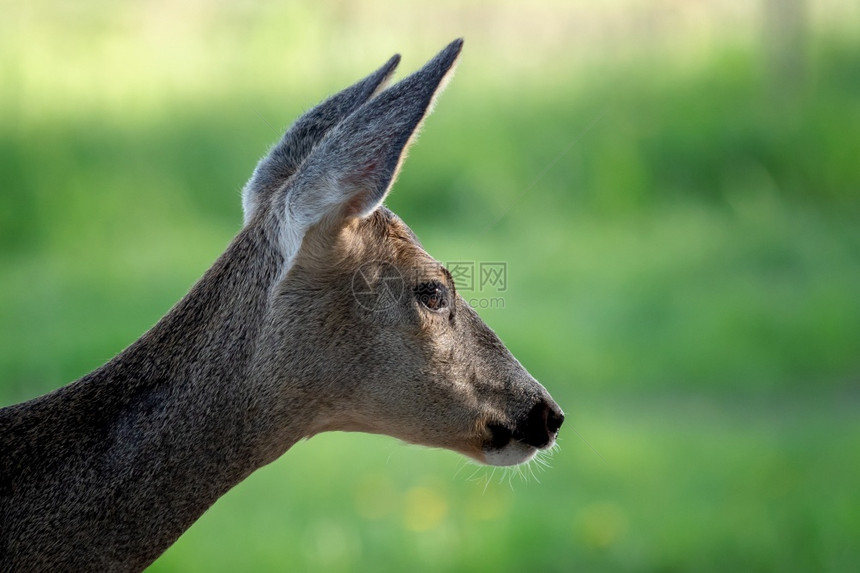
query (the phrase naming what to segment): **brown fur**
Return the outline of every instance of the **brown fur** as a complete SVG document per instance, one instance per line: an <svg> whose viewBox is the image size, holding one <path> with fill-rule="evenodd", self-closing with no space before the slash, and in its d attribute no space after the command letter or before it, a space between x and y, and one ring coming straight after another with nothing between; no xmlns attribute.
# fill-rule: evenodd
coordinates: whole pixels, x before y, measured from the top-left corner
<svg viewBox="0 0 860 573"><path fill-rule="evenodd" d="M246 190L247 224L206 274L157 325L103 367L47 395L0 411L0 571L140 570L153 561L219 497L258 468L284 454L296 441L323 431L339 430L384 433L412 443L455 450L482 462L516 464L552 444L563 418L560 409L457 293L450 274L423 249L409 227L379 203L389 188L406 146L460 50L455 42L417 74L367 102L395 62L329 101L300 120L301 134L290 132L262 163ZM448 306L434 310L415 294L426 284L448 289ZM325 162L346 174L333 190L329 176L307 183ZM380 297L381 305L358 304L355 283L359 275L367 298ZM401 287L396 297L381 287L391 282ZM302 239L296 252L289 250L296 235ZM295 204L302 218L289 218ZM368 153L362 161L352 145Z"/></svg>

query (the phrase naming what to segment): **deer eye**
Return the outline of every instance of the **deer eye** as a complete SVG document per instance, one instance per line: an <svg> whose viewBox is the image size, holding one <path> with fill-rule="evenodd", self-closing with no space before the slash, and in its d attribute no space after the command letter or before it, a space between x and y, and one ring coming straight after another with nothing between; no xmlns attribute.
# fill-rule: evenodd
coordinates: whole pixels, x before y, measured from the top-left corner
<svg viewBox="0 0 860 573"><path fill-rule="evenodd" d="M417 300L427 308L432 311L438 312L448 307L449 304L447 287L438 281L431 281L422 283L415 287L414 292Z"/></svg>

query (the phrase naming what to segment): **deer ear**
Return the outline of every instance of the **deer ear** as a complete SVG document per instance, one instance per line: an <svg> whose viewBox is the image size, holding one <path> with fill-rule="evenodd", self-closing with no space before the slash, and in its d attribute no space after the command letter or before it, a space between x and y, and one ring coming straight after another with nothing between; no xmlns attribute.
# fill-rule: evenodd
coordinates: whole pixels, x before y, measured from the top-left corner
<svg viewBox="0 0 860 573"><path fill-rule="evenodd" d="M252 218L259 205L267 200L292 176L323 137L335 126L374 96L385 84L399 63L400 55L394 55L386 64L362 80L329 98L306 113L296 121L284 135L280 141L271 148L266 156L260 160L251 178L242 190L242 200L245 224Z"/></svg>
<svg viewBox="0 0 860 573"><path fill-rule="evenodd" d="M369 215L381 204L395 179L410 142L417 132L423 119L431 110L435 97L443 88L452 71L462 46L462 39L449 45L417 72L384 91L354 112L328 133L300 167L288 188L286 200L287 224L306 230L324 218L339 220Z"/></svg>

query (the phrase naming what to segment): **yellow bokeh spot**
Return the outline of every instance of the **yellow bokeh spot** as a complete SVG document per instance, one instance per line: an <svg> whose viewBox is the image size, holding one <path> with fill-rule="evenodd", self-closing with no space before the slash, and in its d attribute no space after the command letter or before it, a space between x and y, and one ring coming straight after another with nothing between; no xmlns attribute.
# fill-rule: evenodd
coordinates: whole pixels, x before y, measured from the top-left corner
<svg viewBox="0 0 860 573"><path fill-rule="evenodd" d="M364 518L374 520L381 519L389 515L395 510L397 493L390 478L383 474L374 473L365 476L359 481L354 493L354 502L357 513Z"/></svg>
<svg viewBox="0 0 860 573"><path fill-rule="evenodd" d="M498 487L493 487L486 490L477 490L467 501L465 505L465 512L469 519L474 520L496 520L503 517L509 512L511 503L509 491Z"/></svg>
<svg viewBox="0 0 860 573"><path fill-rule="evenodd" d="M404 526L409 530L419 532L432 530L438 526L448 514L448 503L444 496L437 490L429 487L419 486L410 489L406 494L404 500Z"/></svg>
<svg viewBox="0 0 860 573"><path fill-rule="evenodd" d="M588 505L579 512L575 524L575 534L579 537L589 546L601 549L609 547L619 540L626 533L628 526L628 517L622 508L616 504L609 502L602 502Z"/></svg>

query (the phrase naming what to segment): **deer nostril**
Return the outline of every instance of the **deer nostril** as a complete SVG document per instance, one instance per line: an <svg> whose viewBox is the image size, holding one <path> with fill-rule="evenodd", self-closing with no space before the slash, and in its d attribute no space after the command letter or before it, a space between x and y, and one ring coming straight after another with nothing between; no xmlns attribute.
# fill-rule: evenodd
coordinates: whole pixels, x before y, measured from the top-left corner
<svg viewBox="0 0 860 573"><path fill-rule="evenodd" d="M490 431L491 435L489 446L494 449L500 449L508 445L512 437L512 432L508 427L498 424L488 424L488 430Z"/></svg>
<svg viewBox="0 0 860 573"><path fill-rule="evenodd" d="M558 432L560 428L564 421L564 414L559 410L557 411L551 408L549 414L547 418L547 428L550 434L554 434Z"/></svg>
<svg viewBox="0 0 860 573"><path fill-rule="evenodd" d="M542 448L551 443L564 420L564 415L555 404L542 401L534 405L529 412L524 421L519 424L514 432L514 437L536 448Z"/></svg>

